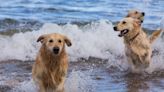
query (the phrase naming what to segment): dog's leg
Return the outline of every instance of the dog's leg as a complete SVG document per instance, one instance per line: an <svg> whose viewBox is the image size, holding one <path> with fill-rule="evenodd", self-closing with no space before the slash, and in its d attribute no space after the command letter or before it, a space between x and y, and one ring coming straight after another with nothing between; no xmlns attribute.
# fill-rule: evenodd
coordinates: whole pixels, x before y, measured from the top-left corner
<svg viewBox="0 0 164 92"><path fill-rule="evenodd" d="M65 77L62 78L63 82L62 80L61 84L58 85L58 88L56 92L65 92L64 85Z"/></svg>
<svg viewBox="0 0 164 92"><path fill-rule="evenodd" d="M135 66L134 66L132 58L127 56L127 58L129 66L130 72L133 72L135 70Z"/></svg>
<svg viewBox="0 0 164 92"><path fill-rule="evenodd" d="M45 88L43 83L40 83L39 86L39 92L46 92L46 88Z"/></svg>
<svg viewBox="0 0 164 92"><path fill-rule="evenodd" d="M140 73L141 69L142 64L143 65L141 60L140 59L138 55L133 55L128 57L127 55L127 57L130 67L130 71L133 73Z"/></svg>
<svg viewBox="0 0 164 92"><path fill-rule="evenodd" d="M145 55L139 56L139 57L142 64L140 65L144 68L150 67L149 66L151 60L151 56L150 53L146 52L148 53L143 54Z"/></svg>
<svg viewBox="0 0 164 92"><path fill-rule="evenodd" d="M63 87L63 89L58 92L65 92L64 89Z"/></svg>

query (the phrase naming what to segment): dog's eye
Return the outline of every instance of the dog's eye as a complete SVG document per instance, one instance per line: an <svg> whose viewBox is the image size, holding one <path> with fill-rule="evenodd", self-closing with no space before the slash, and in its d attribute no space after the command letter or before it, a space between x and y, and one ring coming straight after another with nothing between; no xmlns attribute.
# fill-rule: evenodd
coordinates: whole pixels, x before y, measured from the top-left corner
<svg viewBox="0 0 164 92"><path fill-rule="evenodd" d="M139 13L137 12L136 10L135 14Z"/></svg>
<svg viewBox="0 0 164 92"><path fill-rule="evenodd" d="M126 24L125 20L124 22L123 20L122 24Z"/></svg>
<svg viewBox="0 0 164 92"><path fill-rule="evenodd" d="M59 43L61 43L61 40L58 40Z"/></svg>
<svg viewBox="0 0 164 92"><path fill-rule="evenodd" d="M48 41L51 43L54 41L52 39Z"/></svg>

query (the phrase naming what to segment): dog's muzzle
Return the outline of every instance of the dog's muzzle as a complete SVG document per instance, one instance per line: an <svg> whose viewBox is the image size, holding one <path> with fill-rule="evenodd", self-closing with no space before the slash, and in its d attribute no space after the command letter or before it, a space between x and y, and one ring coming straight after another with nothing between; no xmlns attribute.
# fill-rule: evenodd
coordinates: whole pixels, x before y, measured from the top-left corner
<svg viewBox="0 0 164 92"><path fill-rule="evenodd" d="M121 37L128 33L130 31L127 29L123 29L125 30L122 30L118 36Z"/></svg>
<svg viewBox="0 0 164 92"><path fill-rule="evenodd" d="M54 54L58 54L59 52L59 47L54 47L53 50Z"/></svg>
<svg viewBox="0 0 164 92"><path fill-rule="evenodd" d="M145 16L145 14L146 13L142 12L142 15Z"/></svg>
<svg viewBox="0 0 164 92"><path fill-rule="evenodd" d="M114 31L118 31L116 25L114 28L113 26Z"/></svg>
<svg viewBox="0 0 164 92"><path fill-rule="evenodd" d="M123 29L125 30L122 30L118 36L121 37L128 33L130 31L127 29ZM119 31L116 26L112 28L115 30L113 31Z"/></svg>

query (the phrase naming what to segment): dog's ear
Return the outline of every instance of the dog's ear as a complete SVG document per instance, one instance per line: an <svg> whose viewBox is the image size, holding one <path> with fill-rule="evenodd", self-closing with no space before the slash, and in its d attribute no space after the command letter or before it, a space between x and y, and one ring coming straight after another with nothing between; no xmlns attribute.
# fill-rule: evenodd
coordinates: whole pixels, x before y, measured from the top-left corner
<svg viewBox="0 0 164 92"><path fill-rule="evenodd" d="M126 11L129 13L124 17L130 17L130 10Z"/></svg>
<svg viewBox="0 0 164 92"><path fill-rule="evenodd" d="M126 17L130 17L129 13L128 15L127 13Z"/></svg>
<svg viewBox="0 0 164 92"><path fill-rule="evenodd" d="M128 15L125 17L129 17L129 13Z"/></svg>
<svg viewBox="0 0 164 92"><path fill-rule="evenodd" d="M134 26L138 27L141 26L141 21L138 19L134 19Z"/></svg>
<svg viewBox="0 0 164 92"><path fill-rule="evenodd" d="M39 42L43 43L44 38L45 40L45 35L41 35L37 40L37 42Z"/></svg>
<svg viewBox="0 0 164 92"><path fill-rule="evenodd" d="M71 41L68 37L64 36L64 40L68 47L72 46L72 42Z"/></svg>

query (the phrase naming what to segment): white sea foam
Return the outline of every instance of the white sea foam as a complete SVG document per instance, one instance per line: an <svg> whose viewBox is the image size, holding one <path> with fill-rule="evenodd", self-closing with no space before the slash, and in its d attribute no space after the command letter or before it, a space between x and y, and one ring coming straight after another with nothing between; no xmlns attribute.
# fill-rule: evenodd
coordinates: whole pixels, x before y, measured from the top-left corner
<svg viewBox="0 0 164 92"><path fill-rule="evenodd" d="M115 54L121 54L123 51L123 45L121 39L117 37L117 33L113 31L113 25L110 23L105 22L107 21L98 21L100 22L93 23L91 24L81 28L76 25L69 24L62 26L55 24L48 23L43 26L39 31L35 31L23 33L17 33L10 37L8 36L0 36L0 52L1 50L0 60L15 59L23 60L27 60L31 59L31 60L35 59L35 57L41 44L36 42L37 39L40 35L50 33L60 33L66 35L70 38L71 38L73 45L72 47L68 48L68 52L71 58L74 59L82 57L87 58L90 56L101 58L107 58L111 55L108 52Z"/></svg>
<svg viewBox="0 0 164 92"><path fill-rule="evenodd" d="M163 18L160 23L161 29L163 29L164 31L164 15Z"/></svg>
<svg viewBox="0 0 164 92"><path fill-rule="evenodd" d="M66 78L65 87L65 91L68 92L94 92L94 88L92 87L92 83L95 83L88 75L90 72L91 71L85 72L85 74L80 71L74 71L74 70L71 72L70 73L67 79ZM25 81L21 83L12 90L11 92L37 92L38 88L35 84L33 80L29 80L31 81Z"/></svg>
<svg viewBox="0 0 164 92"><path fill-rule="evenodd" d="M13 89L9 92L37 92L37 88L38 89L33 80L28 80L30 81L25 81L21 83Z"/></svg>
<svg viewBox="0 0 164 92"><path fill-rule="evenodd" d="M70 61L74 61L77 59L83 57L81 58L95 57L103 59L109 59L109 65L112 65L120 67L121 66L126 67L126 63L123 62L127 60L121 60L116 57L124 55L124 45L122 39L117 36L119 34L116 32L114 32L112 23L108 21L104 20L100 20L99 22L94 22L83 27L78 27L77 25L73 24L60 25L49 23L44 24L44 25L39 31L35 31L23 33L16 33L12 36L4 36L0 35L0 49L1 53L0 57L0 61L5 60L14 59L23 60L21 61L28 60L34 60L41 44L36 42L37 39L40 35L50 33L60 33L66 35L72 40L73 46L69 48L67 48L67 51L70 57ZM164 52L163 48L164 44L163 40L160 37L153 45L152 47L157 49L159 51L158 55L154 56L151 65L151 69L161 68L163 63L162 60L164 60Z"/></svg>
<svg viewBox="0 0 164 92"><path fill-rule="evenodd" d="M159 38L153 43L152 48L157 50L156 54L152 57L152 61L151 61L149 69L148 67L148 72L150 72L150 73L154 71L159 71L164 69L164 65L163 67L164 63L163 60L164 62L164 40L160 38Z"/></svg>
<svg viewBox="0 0 164 92"><path fill-rule="evenodd" d="M92 80L94 79L91 79L90 73L92 73L92 69L91 71L84 72L78 71L73 70L69 75L69 76L66 81L65 86L65 88L66 92L94 92L95 89L94 89L92 85L94 82L94 84L96 83Z"/></svg>
<svg viewBox="0 0 164 92"><path fill-rule="evenodd" d="M70 60L73 61L81 57L86 58L90 57L90 56L99 58L104 59L108 59L109 65L109 66L113 66L117 67L121 70L123 70L127 69L128 65L125 59L121 59L117 57L124 55L124 45L122 39L122 38L117 37L118 33L113 31L113 26L109 21L101 20L102 21L92 23L87 25L83 27L79 27L76 25L68 24L63 26L55 24L48 23L43 26L39 31L35 31L23 33L17 33L12 36L0 36L0 52L1 50L0 60L16 59L24 61L25 60L34 60L37 53L41 44L36 42L37 39L40 35L50 33L60 33L68 36L72 40L73 46L69 48L67 48L67 51L70 57ZM90 92L90 90L94 90L95 89L90 89L88 88L92 86L88 83L94 83L94 81L92 81L90 77L86 77L86 74L90 72L85 72L85 74L79 71L72 71L67 78L65 88L66 88L66 92L79 92L79 90L82 92ZM159 38L158 38L155 43L153 43L152 47L153 49L157 49L158 53L157 54L153 56L152 61L148 70L150 73L154 71L164 69L163 64L164 64L163 59L164 61L164 43L163 39ZM34 92L38 91L32 80L30 81L26 81L22 82L19 86L12 90L14 92Z"/></svg>

